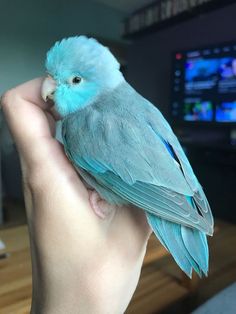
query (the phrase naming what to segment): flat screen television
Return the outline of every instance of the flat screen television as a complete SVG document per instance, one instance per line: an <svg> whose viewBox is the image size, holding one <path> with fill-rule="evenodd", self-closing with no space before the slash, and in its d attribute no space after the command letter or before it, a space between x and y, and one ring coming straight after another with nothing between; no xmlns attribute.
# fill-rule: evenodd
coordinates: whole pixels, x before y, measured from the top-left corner
<svg viewBox="0 0 236 314"><path fill-rule="evenodd" d="M172 81L171 85L172 90L171 103L171 115L173 122L196 123L202 123L229 124L236 123L236 41L234 42L201 48L175 52L173 56L172 77Z"/></svg>

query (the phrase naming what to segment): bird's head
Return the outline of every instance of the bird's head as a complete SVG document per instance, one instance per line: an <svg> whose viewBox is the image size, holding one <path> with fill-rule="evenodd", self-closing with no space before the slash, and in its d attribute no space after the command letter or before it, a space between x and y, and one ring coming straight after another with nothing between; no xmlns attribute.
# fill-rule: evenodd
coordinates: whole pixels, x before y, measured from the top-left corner
<svg viewBox="0 0 236 314"><path fill-rule="evenodd" d="M68 38L56 43L47 53L46 68L48 75L45 79L42 86L42 96L44 100L53 99L56 109L61 116L64 117L93 102L100 94L113 89L117 86L124 80L123 76L119 70L120 66L118 62L106 46L105 47L92 38L88 38L85 36L77 36Z"/></svg>

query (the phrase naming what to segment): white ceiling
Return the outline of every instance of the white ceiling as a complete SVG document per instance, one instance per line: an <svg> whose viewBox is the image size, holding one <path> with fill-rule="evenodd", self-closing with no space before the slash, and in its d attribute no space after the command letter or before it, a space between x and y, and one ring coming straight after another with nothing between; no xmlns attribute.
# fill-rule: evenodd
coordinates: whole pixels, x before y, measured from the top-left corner
<svg viewBox="0 0 236 314"><path fill-rule="evenodd" d="M106 5L114 8L127 13L130 13L140 8L145 6L150 3L154 1L152 0L96 0L96 2L98 2L102 3Z"/></svg>

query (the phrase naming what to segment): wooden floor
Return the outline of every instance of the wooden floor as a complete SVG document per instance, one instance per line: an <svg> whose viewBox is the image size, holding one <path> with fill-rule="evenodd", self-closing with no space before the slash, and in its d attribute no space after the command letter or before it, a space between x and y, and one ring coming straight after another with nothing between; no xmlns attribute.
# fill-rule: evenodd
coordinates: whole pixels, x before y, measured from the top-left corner
<svg viewBox="0 0 236 314"><path fill-rule="evenodd" d="M1 251L0 268L0 314L24 314L29 313L31 300L31 267L28 236L27 228L24 224L24 226L4 229L0 231L0 239L3 240L6 245L6 250ZM4 258L4 253L8 254L6 258Z"/></svg>
<svg viewBox="0 0 236 314"><path fill-rule="evenodd" d="M160 245L154 237L150 239L139 284L131 303L126 312L128 314L132 314L175 313L190 313L192 309L206 300L217 292L236 280L236 226L218 221L215 236L209 240L211 259L209 277L205 279L189 281L178 268L164 248ZM8 228L0 230L0 238L6 243L6 249L0 252L0 314L22 314L29 313L31 297L31 269L27 228L24 224L23 226Z"/></svg>

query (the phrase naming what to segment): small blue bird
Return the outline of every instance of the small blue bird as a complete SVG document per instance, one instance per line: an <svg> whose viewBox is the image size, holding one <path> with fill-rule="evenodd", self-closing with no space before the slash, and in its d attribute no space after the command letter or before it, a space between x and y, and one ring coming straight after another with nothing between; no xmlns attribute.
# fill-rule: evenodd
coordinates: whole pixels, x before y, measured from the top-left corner
<svg viewBox="0 0 236 314"><path fill-rule="evenodd" d="M209 255L206 235L213 235L213 218L209 205L202 188L193 172L188 160L171 128L158 109L131 87L126 81L120 71L120 66L118 62L109 50L94 39L83 36L67 38L57 43L47 52L46 68L49 75L45 80L42 87L42 95L44 99L53 98L56 108L62 119L62 133L65 152L87 184L96 190L102 198L113 204L132 204L144 210L149 224L157 237L166 249L170 252L181 269L191 278L193 268L201 276L208 273L208 265Z"/></svg>

